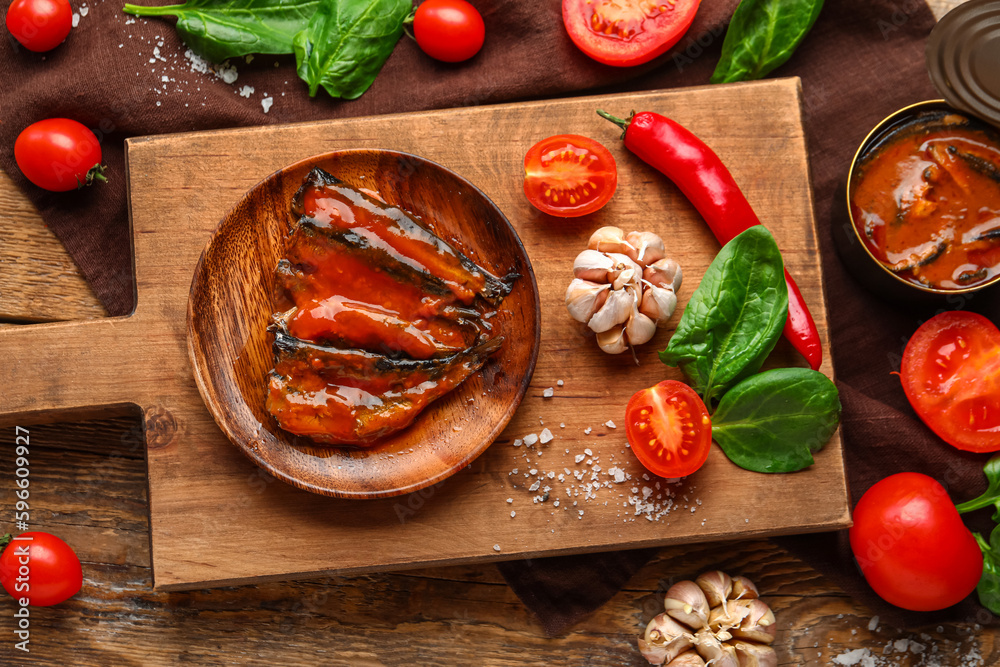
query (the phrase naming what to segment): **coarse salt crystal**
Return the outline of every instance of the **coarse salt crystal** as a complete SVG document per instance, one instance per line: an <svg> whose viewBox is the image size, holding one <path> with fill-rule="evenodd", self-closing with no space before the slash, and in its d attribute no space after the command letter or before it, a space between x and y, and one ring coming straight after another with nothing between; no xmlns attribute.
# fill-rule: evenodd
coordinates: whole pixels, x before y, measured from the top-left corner
<svg viewBox="0 0 1000 667"><path fill-rule="evenodd" d="M514 447L520 447L523 443L524 442L520 439L515 439L513 443L512 443Z"/></svg>
<svg viewBox="0 0 1000 667"><path fill-rule="evenodd" d="M533 468L529 470L529 474L532 475L537 475L537 469Z"/></svg>
<svg viewBox="0 0 1000 667"><path fill-rule="evenodd" d="M576 455L575 462L575 463L579 463L583 461L586 457L586 455L582 454Z"/></svg>
<svg viewBox="0 0 1000 667"><path fill-rule="evenodd" d="M538 441L538 435L533 433L532 434L526 435L523 440L526 445L530 446L536 444Z"/></svg>
<svg viewBox="0 0 1000 667"><path fill-rule="evenodd" d="M510 517L513 518L516 516L516 512L512 510L510 514Z"/></svg>
<svg viewBox="0 0 1000 667"><path fill-rule="evenodd" d="M586 447L584 451L587 456L592 456L593 454L592 450Z"/></svg>
<svg viewBox="0 0 1000 667"><path fill-rule="evenodd" d="M264 113L268 113L273 104L274 100L273 97L266 97L261 100Z"/></svg>
<svg viewBox="0 0 1000 667"><path fill-rule="evenodd" d="M876 631L878 627L879 623L879 616L875 614L870 620L867 627L869 631Z"/></svg>
<svg viewBox="0 0 1000 667"><path fill-rule="evenodd" d="M71 16L71 23L74 28L78 26L79 24L80 19L80 15L79 14L74 12Z"/></svg>
<svg viewBox="0 0 1000 667"><path fill-rule="evenodd" d="M566 426L566 424L564 423L560 423L560 428L565 428Z"/></svg>
<svg viewBox="0 0 1000 667"><path fill-rule="evenodd" d="M507 498L506 502L509 504L512 504L513 502L513 498Z"/></svg>
<svg viewBox="0 0 1000 667"><path fill-rule="evenodd" d="M539 438L540 444L546 444L552 441L554 437L550 430L546 427L541 433Z"/></svg>
<svg viewBox="0 0 1000 667"><path fill-rule="evenodd" d="M89 12L89 7L85 6L82 6L79 11L80 16L87 16Z"/></svg>
<svg viewBox="0 0 1000 667"><path fill-rule="evenodd" d="M167 75L163 75L162 77L161 75L161 82L169 82L169 78Z"/></svg>
<svg viewBox="0 0 1000 667"><path fill-rule="evenodd" d="M495 544L493 547L494 550L498 552L501 551L501 548L499 544Z"/></svg>
<svg viewBox="0 0 1000 667"><path fill-rule="evenodd" d="M557 380L557 386L561 387L564 386L564 381L560 379L561 380Z"/></svg>
<svg viewBox="0 0 1000 667"><path fill-rule="evenodd" d="M584 433L588 435L592 432L592 428L590 427L586 427L588 428L584 429Z"/></svg>
<svg viewBox="0 0 1000 667"><path fill-rule="evenodd" d="M241 97L248 98L254 93L254 87L248 85L244 85L238 92Z"/></svg>
<svg viewBox="0 0 1000 667"><path fill-rule="evenodd" d="M536 491L538 490L540 486L540 482L539 481L535 481L529 488L528 490L532 492Z"/></svg>
<svg viewBox="0 0 1000 667"><path fill-rule="evenodd" d="M611 420L608 420L605 424L608 428L615 429L616 427L615 423Z"/></svg>
<svg viewBox="0 0 1000 667"><path fill-rule="evenodd" d="M551 387L544 389L543 394L542 394L544 398L549 398L553 397L554 393L554 389Z"/></svg>

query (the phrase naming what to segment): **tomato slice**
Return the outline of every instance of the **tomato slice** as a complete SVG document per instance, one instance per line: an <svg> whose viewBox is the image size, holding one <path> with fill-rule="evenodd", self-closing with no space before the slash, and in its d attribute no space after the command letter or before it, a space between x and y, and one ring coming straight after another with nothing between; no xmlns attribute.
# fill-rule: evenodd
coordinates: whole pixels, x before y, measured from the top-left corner
<svg viewBox="0 0 1000 667"><path fill-rule="evenodd" d="M904 390L909 401L923 422L948 443L960 449L977 452L990 452L1000 450L1000 330L984 316L964 311L950 311L939 314L919 327L906 346L900 372Z"/></svg>
<svg viewBox="0 0 1000 667"><path fill-rule="evenodd" d="M630 400L626 409L627 437L632 450L643 465L651 472L661 477L674 478L689 475L698 470L706 461L711 443L711 421L705 405L695 391L685 384L670 379L636 393Z"/></svg>
<svg viewBox="0 0 1000 667"><path fill-rule="evenodd" d="M662 54L679 41L693 21L701 0L563 0L562 8L564 24L571 39L588 56L604 64L615 66L632 66L645 63Z"/></svg>
<svg viewBox="0 0 1000 667"><path fill-rule="evenodd" d="M566 134L552 136L537 143L529 149L524 159L524 191L530 203L543 212L560 217L573 217L585 215L601 208L609 201L617 186L617 170L615 161L609 150L595 140L579 135Z"/></svg>

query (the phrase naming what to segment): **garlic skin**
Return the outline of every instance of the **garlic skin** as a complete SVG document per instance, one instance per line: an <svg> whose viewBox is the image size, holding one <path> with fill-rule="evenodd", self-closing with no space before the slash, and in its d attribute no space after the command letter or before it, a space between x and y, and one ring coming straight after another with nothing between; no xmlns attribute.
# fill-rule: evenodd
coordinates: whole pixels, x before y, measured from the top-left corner
<svg viewBox="0 0 1000 667"><path fill-rule="evenodd" d="M681 283L681 271L676 261L666 258L664 243L658 235L650 232L630 232L626 235L619 227L607 226L594 231L588 242L588 248L575 257L573 269L574 278L566 290L565 303L572 318L585 324L598 335L598 346L609 354L619 354L632 347L649 342L655 335L657 328L665 325L676 309L677 301L676 293Z"/></svg>
<svg viewBox="0 0 1000 667"><path fill-rule="evenodd" d="M576 321L586 324L590 319L605 303L611 286L607 283L601 284L576 278L570 283L565 296L565 303L570 314Z"/></svg>
<svg viewBox="0 0 1000 667"><path fill-rule="evenodd" d="M636 249L637 253L635 260L645 266L661 260L665 257L665 249L663 241L658 235L650 232L640 232L632 231L624 238L630 245Z"/></svg>
<svg viewBox="0 0 1000 667"><path fill-rule="evenodd" d="M664 611L649 621L644 636L637 641L642 654L651 664L678 667L709 665L713 667L777 667L777 655L770 645L775 639L776 620L770 607L757 597L757 588L745 577L730 577L719 570L702 573L695 581L680 581L669 588L664 599ZM744 598L736 597L746 593Z"/></svg>
<svg viewBox="0 0 1000 667"><path fill-rule="evenodd" d="M638 252L637 248L631 244L626 240L626 236L623 230L614 226L605 226L595 231L591 236L587 244L588 249L609 253L619 253L627 255L632 259L636 259Z"/></svg>
<svg viewBox="0 0 1000 667"><path fill-rule="evenodd" d="M624 352L628 349L628 345L625 335L625 329L616 327L607 331L597 334L597 341L600 349L609 354L620 354Z"/></svg>
<svg viewBox="0 0 1000 667"><path fill-rule="evenodd" d="M608 273L614 269L614 261L606 254L593 250L583 250L575 259L573 269L574 277L580 279L598 283L606 283L611 281L608 278Z"/></svg>
<svg viewBox="0 0 1000 667"><path fill-rule="evenodd" d="M604 304L593 315L587 323L589 328L596 333L601 333L609 330L619 324L624 324L630 315L634 300L631 294L625 290L611 290Z"/></svg>

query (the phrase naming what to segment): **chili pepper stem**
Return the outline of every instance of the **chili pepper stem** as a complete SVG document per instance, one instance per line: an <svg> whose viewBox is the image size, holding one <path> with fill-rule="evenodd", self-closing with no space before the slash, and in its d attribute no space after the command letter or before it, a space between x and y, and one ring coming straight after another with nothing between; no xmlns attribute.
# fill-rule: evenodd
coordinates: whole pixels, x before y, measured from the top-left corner
<svg viewBox="0 0 1000 667"><path fill-rule="evenodd" d="M627 130L635 113L633 110L627 119L622 119L602 110L596 110L597 114L622 128L622 133L621 138L624 139Z"/></svg>

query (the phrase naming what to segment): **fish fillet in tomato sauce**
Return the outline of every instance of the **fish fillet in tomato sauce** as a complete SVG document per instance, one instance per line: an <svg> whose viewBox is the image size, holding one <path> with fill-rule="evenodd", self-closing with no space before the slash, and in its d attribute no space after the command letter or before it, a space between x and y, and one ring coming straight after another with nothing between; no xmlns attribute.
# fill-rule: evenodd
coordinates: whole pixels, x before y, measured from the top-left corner
<svg viewBox="0 0 1000 667"><path fill-rule="evenodd" d="M498 279L401 210L346 185L319 169L312 171L293 200L293 212L301 216L287 238L285 254L275 269L274 367L268 379L267 408L284 430L332 445L369 446L410 424L427 405L453 389L482 366L503 343L489 322L517 275Z"/></svg>

